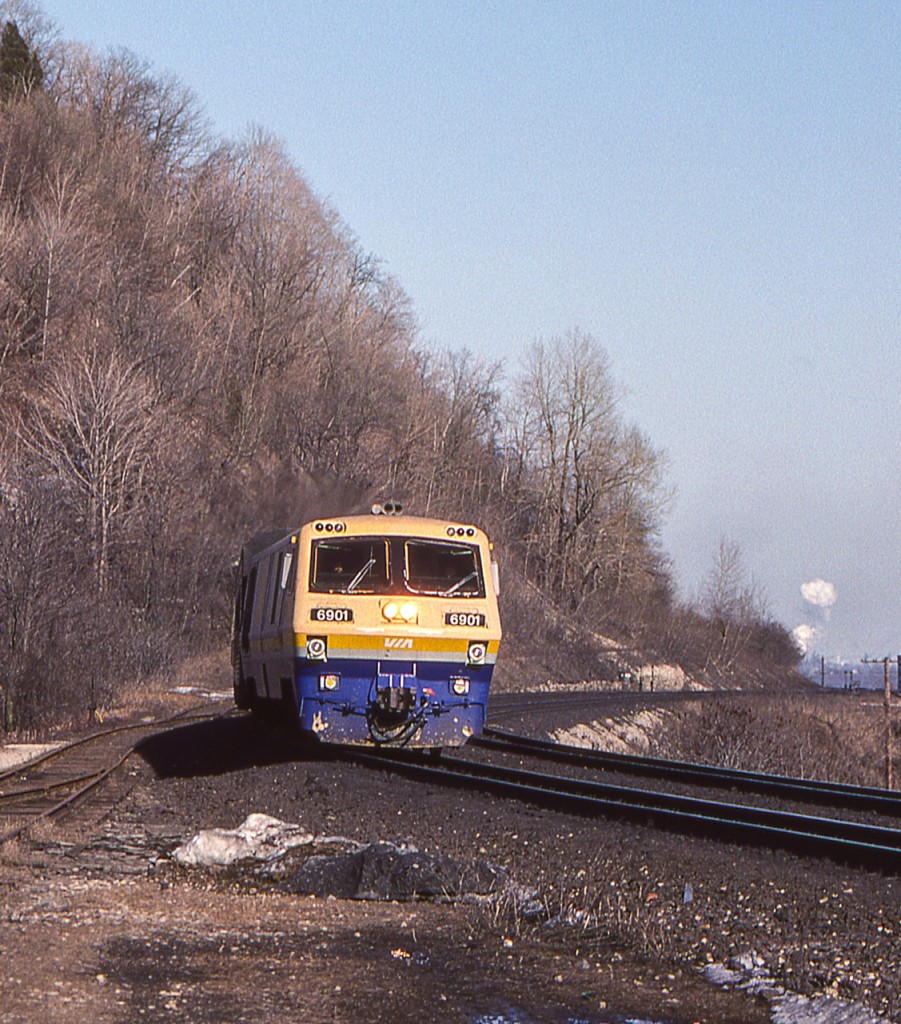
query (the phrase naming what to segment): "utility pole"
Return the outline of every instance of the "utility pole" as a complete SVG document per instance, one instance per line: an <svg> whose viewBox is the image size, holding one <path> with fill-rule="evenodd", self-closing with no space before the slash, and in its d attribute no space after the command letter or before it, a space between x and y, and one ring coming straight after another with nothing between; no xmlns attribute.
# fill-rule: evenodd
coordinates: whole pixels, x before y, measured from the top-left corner
<svg viewBox="0 0 901 1024"><path fill-rule="evenodd" d="M820 684L822 688L826 688L826 659L825 655L820 655L820 662L819 672L820 680ZM838 668L835 666L843 664L840 660L836 661L834 656L830 656L830 680L835 674L837 677ZM844 677L847 678L847 670L843 670Z"/></svg>
<svg viewBox="0 0 901 1024"><path fill-rule="evenodd" d="M862 659L863 663L877 664L881 662L884 667L884 732L885 754L885 769L886 789L893 789L892 741L891 718L891 693L890 672L891 656L880 659Z"/></svg>

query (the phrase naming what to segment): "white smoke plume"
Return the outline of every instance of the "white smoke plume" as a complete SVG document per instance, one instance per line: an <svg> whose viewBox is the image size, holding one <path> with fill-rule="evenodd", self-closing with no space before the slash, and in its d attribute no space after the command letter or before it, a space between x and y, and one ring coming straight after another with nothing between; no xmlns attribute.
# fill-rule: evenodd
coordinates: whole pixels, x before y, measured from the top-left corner
<svg viewBox="0 0 901 1024"><path fill-rule="evenodd" d="M832 608L836 603L838 596L837 590L834 584L821 578L817 578L801 584L800 591L805 601L819 611L820 624L814 625L805 623L798 626L792 631L792 635L803 654L807 654L812 648L815 643L819 641L830 618Z"/></svg>
<svg viewBox="0 0 901 1024"><path fill-rule="evenodd" d="M800 590L802 595L807 602L817 607L825 609L831 608L837 601L837 590L831 582L818 578L811 581L801 584Z"/></svg>
<svg viewBox="0 0 901 1024"><path fill-rule="evenodd" d="M818 636L818 630L812 626L806 624L802 624L792 629L792 635L802 654L805 655L809 652Z"/></svg>

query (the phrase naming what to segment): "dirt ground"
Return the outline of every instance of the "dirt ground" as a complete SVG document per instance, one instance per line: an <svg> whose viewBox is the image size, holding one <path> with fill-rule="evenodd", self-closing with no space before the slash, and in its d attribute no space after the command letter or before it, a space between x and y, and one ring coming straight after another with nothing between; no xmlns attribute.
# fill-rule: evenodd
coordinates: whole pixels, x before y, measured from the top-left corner
<svg viewBox="0 0 901 1024"><path fill-rule="evenodd" d="M180 727L144 743L101 818L62 824L0 851L0 1020L7 1022L257 1021L278 1022L459 1022L467 1024L546 1024L651 1021L669 1024L761 1024L774 1018L767 1000L711 984L700 976L703 965L753 954L775 979L795 991L845 997L897 1018L901 984L897 880L863 871L656 832L651 829L547 812L475 793L462 794L299 751L286 737L238 716ZM504 867L516 884L537 894L546 912L530 920L513 900L492 904L364 901L292 895L243 871L175 868L169 854L201 828L233 828L252 812L271 814L317 834L347 836L360 842L401 841L458 858L481 858Z"/></svg>

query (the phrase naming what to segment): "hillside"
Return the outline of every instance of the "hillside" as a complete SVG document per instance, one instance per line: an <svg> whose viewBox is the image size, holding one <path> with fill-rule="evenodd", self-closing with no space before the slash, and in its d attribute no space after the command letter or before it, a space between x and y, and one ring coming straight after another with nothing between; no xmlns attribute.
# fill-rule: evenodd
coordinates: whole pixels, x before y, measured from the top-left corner
<svg viewBox="0 0 901 1024"><path fill-rule="evenodd" d="M703 600L691 607L678 600L658 534L668 490L662 453L622 415L610 360L599 341L575 329L531 344L520 366L508 371L471 352L433 353L421 345L409 299L373 255L363 252L340 214L319 199L277 140L259 130L236 142L212 136L196 101L175 79L159 77L129 53L96 54L31 25L4 20L0 62L0 679L3 731L27 730L104 705L121 687L173 666L181 657L227 644L233 559L246 534L324 513L365 509L377 496L402 499L408 511L477 521L493 535L502 565L506 648L499 686L543 679L617 679L623 671L667 663L699 685L758 686L776 683L793 673L798 655L787 632L770 618L728 549L716 562Z"/></svg>

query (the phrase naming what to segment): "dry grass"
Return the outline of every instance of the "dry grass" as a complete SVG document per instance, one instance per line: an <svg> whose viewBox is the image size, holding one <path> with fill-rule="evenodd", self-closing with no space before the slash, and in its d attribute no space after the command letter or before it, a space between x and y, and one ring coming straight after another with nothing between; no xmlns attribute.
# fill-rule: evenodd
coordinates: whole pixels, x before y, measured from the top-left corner
<svg viewBox="0 0 901 1024"><path fill-rule="evenodd" d="M698 702L678 711L668 718L668 726L657 738L655 753L661 756L722 766L878 787L884 783L884 709L879 701L865 701L846 695L809 696L780 694L715 701ZM897 757L897 718L895 724Z"/></svg>
<svg viewBox="0 0 901 1024"><path fill-rule="evenodd" d="M122 688L118 694L115 703L116 709L131 710L141 707L150 698L160 698L168 696L178 689L194 688L213 691L231 691L232 673L228 650L223 648L188 657L144 679Z"/></svg>

